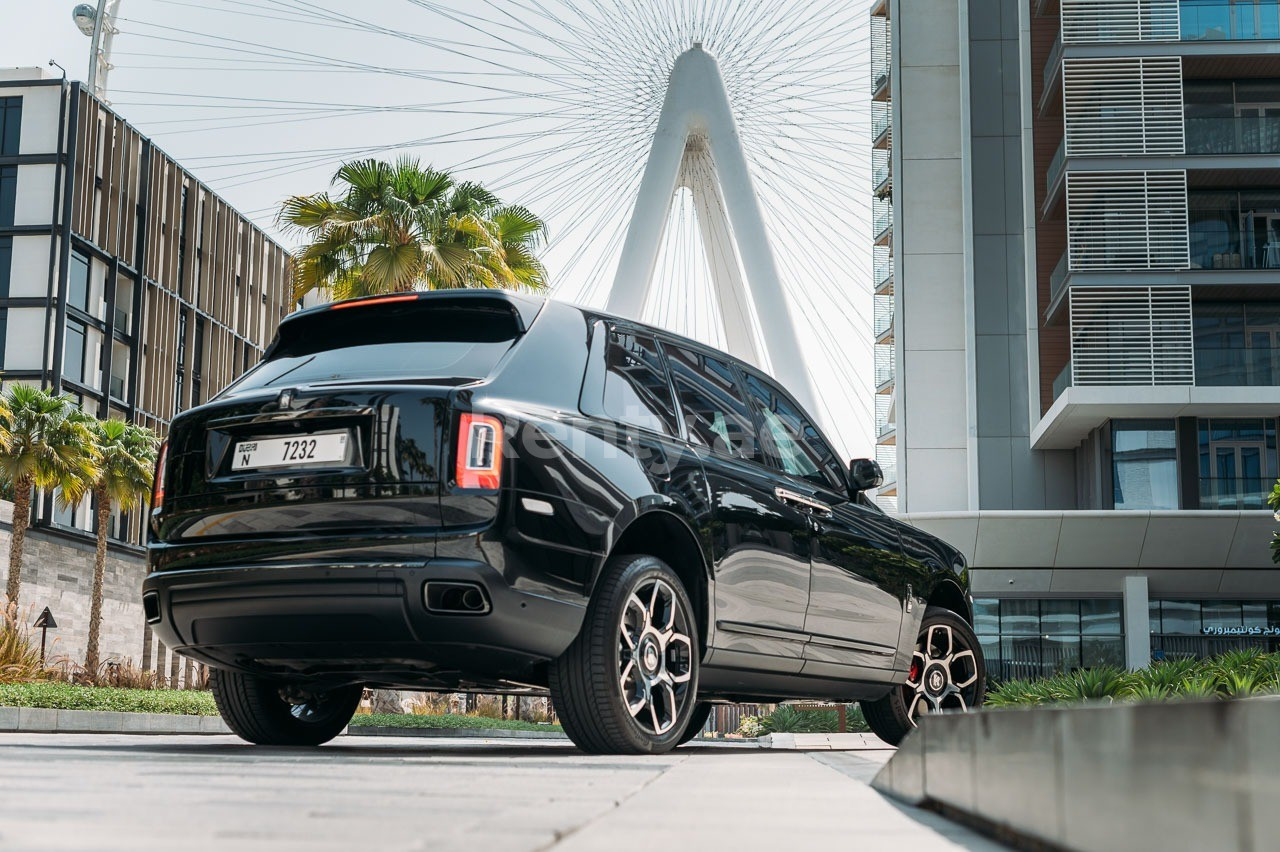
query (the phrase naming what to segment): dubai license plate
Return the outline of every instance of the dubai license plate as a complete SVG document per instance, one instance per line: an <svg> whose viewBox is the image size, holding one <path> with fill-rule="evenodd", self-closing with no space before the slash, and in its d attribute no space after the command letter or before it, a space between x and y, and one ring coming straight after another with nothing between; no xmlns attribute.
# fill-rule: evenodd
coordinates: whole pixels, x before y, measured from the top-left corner
<svg viewBox="0 0 1280 852"><path fill-rule="evenodd" d="M232 471L242 471L297 466L312 466L324 464L341 464L347 462L349 434L344 432L326 433L238 442L235 446L232 467Z"/></svg>

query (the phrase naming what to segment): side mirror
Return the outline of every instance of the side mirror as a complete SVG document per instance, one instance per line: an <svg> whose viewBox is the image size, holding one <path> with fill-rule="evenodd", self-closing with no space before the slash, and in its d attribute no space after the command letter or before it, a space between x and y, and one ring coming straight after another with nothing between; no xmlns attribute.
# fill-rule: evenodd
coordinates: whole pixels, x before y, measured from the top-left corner
<svg viewBox="0 0 1280 852"><path fill-rule="evenodd" d="M849 475L851 486L854 491L861 492L879 487L883 481L883 472L877 461L870 459L857 459L850 462Z"/></svg>

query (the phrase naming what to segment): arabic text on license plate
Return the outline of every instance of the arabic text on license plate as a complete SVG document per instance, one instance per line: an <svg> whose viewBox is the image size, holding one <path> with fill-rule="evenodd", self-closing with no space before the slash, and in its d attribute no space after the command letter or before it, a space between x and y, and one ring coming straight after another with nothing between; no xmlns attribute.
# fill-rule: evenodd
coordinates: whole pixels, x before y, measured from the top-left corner
<svg viewBox="0 0 1280 852"><path fill-rule="evenodd" d="M348 434L343 432L239 442L235 445L232 469L236 471L324 463L341 463L346 461Z"/></svg>

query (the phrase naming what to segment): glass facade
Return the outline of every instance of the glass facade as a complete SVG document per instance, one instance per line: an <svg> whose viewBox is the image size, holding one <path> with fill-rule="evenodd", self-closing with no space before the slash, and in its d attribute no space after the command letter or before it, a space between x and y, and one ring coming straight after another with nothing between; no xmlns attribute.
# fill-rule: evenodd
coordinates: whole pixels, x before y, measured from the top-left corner
<svg viewBox="0 0 1280 852"><path fill-rule="evenodd" d="M1280 80L1193 80L1184 82L1186 153L1191 154L1251 154L1280 152Z"/></svg>
<svg viewBox="0 0 1280 852"><path fill-rule="evenodd" d="M1153 600L1149 603L1152 656L1154 660L1185 658L1202 658L1241 648L1256 648L1272 652L1280 651L1280 601L1252 600Z"/></svg>
<svg viewBox="0 0 1280 852"><path fill-rule="evenodd" d="M1280 0L1181 0L1180 5L1180 35L1182 41L1209 40L1244 40L1280 38Z"/></svg>
<svg viewBox="0 0 1280 852"><path fill-rule="evenodd" d="M1206 509L1266 509L1268 496L1277 478L1277 427L1275 418L1203 418L1198 421L1198 446L1200 497L1200 507Z"/></svg>
<svg viewBox="0 0 1280 852"><path fill-rule="evenodd" d="M1280 386L1280 302L1196 302L1193 309L1193 323L1196 384L1200 386Z"/></svg>
<svg viewBox="0 0 1280 852"><path fill-rule="evenodd" d="M6 97L0 99L0 155L13 156L20 154L20 139L22 108L22 97Z"/></svg>
<svg viewBox="0 0 1280 852"><path fill-rule="evenodd" d="M16 196L17 166L2 166L0 170L0 227L9 227L14 225L16 207Z"/></svg>
<svg viewBox="0 0 1280 852"><path fill-rule="evenodd" d="M1190 254L1192 268L1215 269L1280 269L1280 190L1260 190L1243 192L1210 190L1188 191Z"/></svg>
<svg viewBox="0 0 1280 852"><path fill-rule="evenodd" d="M1178 509L1179 505L1175 428L1173 419L1112 420L1112 466L1114 509Z"/></svg>
<svg viewBox="0 0 1280 852"><path fill-rule="evenodd" d="M975 629L984 652L989 680L998 681L1039 677L1076 668L1103 665L1124 666L1122 603L1119 599L974 599Z"/></svg>

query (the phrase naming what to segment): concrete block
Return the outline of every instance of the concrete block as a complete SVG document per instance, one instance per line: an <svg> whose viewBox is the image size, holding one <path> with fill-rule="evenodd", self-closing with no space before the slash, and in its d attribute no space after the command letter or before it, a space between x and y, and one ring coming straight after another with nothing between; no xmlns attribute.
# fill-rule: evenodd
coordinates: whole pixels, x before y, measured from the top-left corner
<svg viewBox="0 0 1280 852"><path fill-rule="evenodd" d="M975 810L996 825L1007 827L1049 843L1059 844L1063 835L1063 792L1057 764L1062 752L1060 714L1050 711L1013 709L987 712L976 717L974 746Z"/></svg>
<svg viewBox="0 0 1280 852"><path fill-rule="evenodd" d="M150 733L150 716L153 714L133 713L121 713L121 732L126 733Z"/></svg>
<svg viewBox="0 0 1280 852"><path fill-rule="evenodd" d="M975 726L971 724L956 724L944 715L922 719L921 728L926 732L923 753L923 770L925 794L927 799L945 804L965 812L973 812L975 805L974 749Z"/></svg>
<svg viewBox="0 0 1280 852"><path fill-rule="evenodd" d="M220 716L204 716L198 718L201 733L218 734L232 733Z"/></svg>
<svg viewBox="0 0 1280 852"><path fill-rule="evenodd" d="M924 751L928 731L918 728L904 739L893 756L873 779L872 786L879 791L909 804L918 805L925 801Z"/></svg>
<svg viewBox="0 0 1280 852"><path fill-rule="evenodd" d="M31 732L57 732L58 711L54 709L21 707L19 711L19 730Z"/></svg>
<svg viewBox="0 0 1280 852"><path fill-rule="evenodd" d="M1280 697L1268 697L1241 701L1233 708L1236 721L1233 727L1240 732L1237 738L1246 746L1242 750L1242 795L1247 805L1248 823L1245 827L1258 848L1280 835L1280 739L1277 735L1277 718L1280 714Z"/></svg>
<svg viewBox="0 0 1280 852"><path fill-rule="evenodd" d="M18 730L19 722L19 712L20 708L14 707L0 706L0 731L13 731Z"/></svg>
<svg viewBox="0 0 1280 852"><path fill-rule="evenodd" d="M106 711L62 710L57 710L57 731L62 732L73 732L77 733L90 732L96 733L103 732L120 732L123 728L123 713Z"/></svg>

